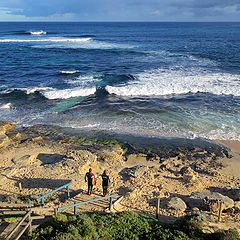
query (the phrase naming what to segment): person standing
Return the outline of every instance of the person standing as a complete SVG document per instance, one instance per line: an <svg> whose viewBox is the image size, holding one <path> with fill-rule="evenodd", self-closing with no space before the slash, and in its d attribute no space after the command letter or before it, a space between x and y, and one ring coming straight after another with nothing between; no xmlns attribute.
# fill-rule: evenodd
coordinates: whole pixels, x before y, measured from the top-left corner
<svg viewBox="0 0 240 240"><path fill-rule="evenodd" d="M96 184L96 177L94 173L92 172L92 168L89 168L89 170L85 175L85 182L89 183L88 184L88 195L91 195L93 188L93 184L97 185Z"/></svg>
<svg viewBox="0 0 240 240"><path fill-rule="evenodd" d="M107 174L106 170L105 169L102 175L101 174L102 178L102 184L103 192L103 196L106 196L108 192L108 187L110 183L110 179L108 175Z"/></svg>

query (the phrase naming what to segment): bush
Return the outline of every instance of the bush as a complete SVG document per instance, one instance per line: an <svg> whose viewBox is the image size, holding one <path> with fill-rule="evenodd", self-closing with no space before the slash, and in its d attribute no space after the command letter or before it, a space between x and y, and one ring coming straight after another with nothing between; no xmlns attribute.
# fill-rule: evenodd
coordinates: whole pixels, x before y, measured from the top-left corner
<svg viewBox="0 0 240 240"><path fill-rule="evenodd" d="M210 234L207 239L210 240L240 240L240 237L237 231L238 230L232 229L225 231L220 231Z"/></svg>
<svg viewBox="0 0 240 240"><path fill-rule="evenodd" d="M201 230L200 226L191 218L184 218L181 220L169 225L164 224L154 219L135 214L130 212L125 213L111 214L95 214L91 213L68 217L64 215L60 215L56 218L54 218L45 223L35 230L32 236L32 240L96 240L100 239L109 240L122 240L126 239L137 240L141 240L145 239L152 240L158 239L163 240L240 240L238 233L234 230L224 231L212 234L204 234Z"/></svg>

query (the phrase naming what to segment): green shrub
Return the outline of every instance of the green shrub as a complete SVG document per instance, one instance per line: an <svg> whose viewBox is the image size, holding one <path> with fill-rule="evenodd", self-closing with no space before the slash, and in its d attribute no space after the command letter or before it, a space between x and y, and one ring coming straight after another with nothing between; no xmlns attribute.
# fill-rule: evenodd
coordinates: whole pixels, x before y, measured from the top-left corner
<svg viewBox="0 0 240 240"><path fill-rule="evenodd" d="M219 231L211 234L206 238L209 240L240 240L240 237L237 231L238 230L232 229L225 231Z"/></svg>
<svg viewBox="0 0 240 240"><path fill-rule="evenodd" d="M96 240L100 239L107 240L154 240L158 239L161 240L240 240L238 233L234 230L224 231L212 234L204 234L201 229L201 226L192 218L184 218L172 224L167 225L157 220L129 212L124 213L110 214L96 214L92 213L86 214L80 214L76 216L67 217L66 215L60 215L56 218L51 219L50 221L46 222L34 231L32 238L34 240Z"/></svg>

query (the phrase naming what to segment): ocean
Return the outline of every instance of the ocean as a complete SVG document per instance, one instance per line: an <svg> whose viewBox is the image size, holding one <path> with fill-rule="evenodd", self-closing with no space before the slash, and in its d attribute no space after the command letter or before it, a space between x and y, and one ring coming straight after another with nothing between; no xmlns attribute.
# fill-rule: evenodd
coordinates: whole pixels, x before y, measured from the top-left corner
<svg viewBox="0 0 240 240"><path fill-rule="evenodd" d="M240 140L240 23L66 23L26 22L10 23L0 22L0 120L14 122L21 126L44 125L51 125L89 131L101 131L157 137L225 139L231 139Z"/></svg>

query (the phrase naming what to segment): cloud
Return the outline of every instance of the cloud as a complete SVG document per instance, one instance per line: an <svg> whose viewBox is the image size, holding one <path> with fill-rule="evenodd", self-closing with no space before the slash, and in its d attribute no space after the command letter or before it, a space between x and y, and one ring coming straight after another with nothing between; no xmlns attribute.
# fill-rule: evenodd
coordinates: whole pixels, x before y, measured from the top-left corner
<svg viewBox="0 0 240 240"><path fill-rule="evenodd" d="M6 16L14 18L22 16L25 19L62 20L91 21L193 21L198 20L233 21L240 21L240 0L1 0L0 5L0 20L6 18Z"/></svg>
<svg viewBox="0 0 240 240"><path fill-rule="evenodd" d="M239 5L240 4L240 0L199 0L187 0L183 1L178 0L174 1L172 3L173 7L174 5L179 7L186 8L197 8L195 9L202 8L222 8L235 5Z"/></svg>

